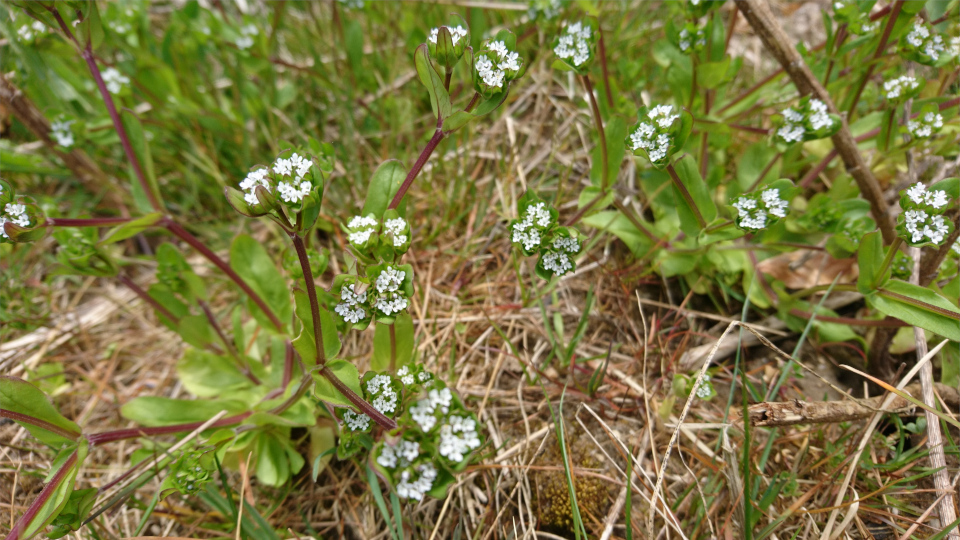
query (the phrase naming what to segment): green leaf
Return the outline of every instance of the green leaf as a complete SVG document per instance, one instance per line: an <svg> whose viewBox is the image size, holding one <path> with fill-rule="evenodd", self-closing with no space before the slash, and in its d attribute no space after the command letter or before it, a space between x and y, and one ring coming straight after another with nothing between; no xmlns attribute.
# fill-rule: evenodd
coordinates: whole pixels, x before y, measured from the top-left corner
<svg viewBox="0 0 960 540"><path fill-rule="evenodd" d="M420 81L426 88L430 97L431 107L435 117L439 114L439 118L444 119L451 115L452 111L452 107L448 93L443 84L443 79L436 70L431 61L427 44L422 44L416 49L415 56L415 62L416 68Z"/></svg>
<svg viewBox="0 0 960 540"><path fill-rule="evenodd" d="M62 444L75 442L80 436L82 431L78 425L61 415L44 394L36 386L16 377L0 375L0 410L4 411L4 416L13 419L43 443L59 448Z"/></svg>
<svg viewBox="0 0 960 540"><path fill-rule="evenodd" d="M104 35L101 18L97 7L96 2L83 2L82 7L83 19L78 28L78 37L80 42L84 45L88 45L94 51L103 43Z"/></svg>
<svg viewBox="0 0 960 540"><path fill-rule="evenodd" d="M476 117L473 113L467 112L462 110L454 113L443 120L442 129L446 132L451 132L458 129Z"/></svg>
<svg viewBox="0 0 960 540"><path fill-rule="evenodd" d="M618 211L603 211L586 217L581 221L586 225L612 233L625 243L632 253L636 256L643 255L652 245L651 240L645 235L624 215Z"/></svg>
<svg viewBox="0 0 960 540"><path fill-rule="evenodd" d="M307 293L302 290L296 289L294 293L296 305L296 314L301 323L301 331L299 336L293 341L293 345L301 357L305 365L312 366L317 364L316 346L311 306ZM320 320L324 352L326 359L335 358L340 351L341 343L336 330L336 322L331 314L322 305L319 306Z"/></svg>
<svg viewBox="0 0 960 540"><path fill-rule="evenodd" d="M43 529L56 518L65 507L73 491L77 474L88 453L88 443L85 439L81 439L76 447L64 449L56 458L47 479L48 485L44 487L44 491L52 490L46 501L40 508L31 521L25 527L19 538L29 539Z"/></svg>
<svg viewBox="0 0 960 540"><path fill-rule="evenodd" d="M889 107L884 111L880 126L881 128L879 135L876 140L877 149L885 153L891 146L896 144L895 138L899 133L899 125L897 121L899 106L895 105Z"/></svg>
<svg viewBox="0 0 960 540"><path fill-rule="evenodd" d="M146 140L141 122L137 116L125 108L120 115L122 124L127 134L148 187L157 201L162 201L155 174L154 166L149 146ZM137 208L145 214L157 211L152 206L137 177L132 165L130 165L129 175L131 179L131 189Z"/></svg>
<svg viewBox="0 0 960 540"><path fill-rule="evenodd" d="M192 393L201 397L212 397L221 395L236 389L245 388L251 386L251 381L241 373L235 362L230 358L194 348L188 348L181 358L177 361L177 372L184 386Z"/></svg>
<svg viewBox="0 0 960 540"><path fill-rule="evenodd" d="M378 220L382 218L390 203L399 190L405 178L407 173L402 163L397 160L387 160L378 167L371 177L363 209L361 215L374 214Z"/></svg>
<svg viewBox="0 0 960 540"><path fill-rule="evenodd" d="M717 213L716 206L705 183L700 175L696 162L691 156L687 155L675 163L674 167L678 177L688 193L695 207L694 209L676 185L672 185L677 203L677 211L680 217L681 229L690 236L694 237L698 236L701 230L696 214L698 211L705 223L711 223L716 219Z"/></svg>
<svg viewBox="0 0 960 540"><path fill-rule="evenodd" d="M626 148L618 142L626 139L628 126L625 120L619 116L613 116L604 127L608 150L607 160L608 174L606 185L610 186L614 184L620 170ZM597 143L592 152L591 183L595 186L601 186L602 166L602 147Z"/></svg>
<svg viewBox="0 0 960 540"><path fill-rule="evenodd" d="M213 341L213 330L209 322L205 316L199 315L187 315L180 319L177 329L177 333L183 338L185 342L194 347L200 348L204 347Z"/></svg>
<svg viewBox="0 0 960 540"><path fill-rule="evenodd" d="M344 40L347 57L354 75L356 77L363 73L362 66L364 39L364 33L363 29L357 20L351 19L346 24Z"/></svg>
<svg viewBox="0 0 960 540"><path fill-rule="evenodd" d="M868 296L876 309L909 324L931 331L954 341L960 341L960 310L946 298L929 289L898 280L891 280Z"/></svg>
<svg viewBox="0 0 960 540"><path fill-rule="evenodd" d="M47 534L48 538L54 539L63 537L71 532L79 530L82 525L83 520L88 516L96 500L97 492L97 488L88 488L73 491L65 502L63 507L52 522L53 529Z"/></svg>
<svg viewBox="0 0 960 540"><path fill-rule="evenodd" d="M265 302L269 306L280 321L289 321L292 313L292 308L287 287L285 280L261 244L248 235L239 235L232 243L230 251L230 265ZM273 325L268 318L253 301L248 299L248 304L250 311L265 328L272 329Z"/></svg>
<svg viewBox="0 0 960 540"><path fill-rule="evenodd" d="M359 373L355 365L344 360L334 360L327 362L326 367L344 384L358 395L363 396ZM312 373L315 381L315 398L336 406L353 407L352 403L329 381L317 371Z"/></svg>
<svg viewBox="0 0 960 540"><path fill-rule="evenodd" d="M386 371L391 370L391 364L394 371L399 368L410 363L414 354L414 330L412 316L407 312L403 312L397 315L393 325L395 340L395 344L391 346L390 330L391 325L377 323L374 338L374 348L371 360L371 371ZM395 350L395 358L392 358L392 350Z"/></svg>
<svg viewBox="0 0 960 540"><path fill-rule="evenodd" d="M716 88L727 81L727 75L731 60L730 56L726 56L723 60L715 62L711 62L699 64L696 68L697 76L697 84L707 89L712 89Z"/></svg>
<svg viewBox="0 0 960 540"><path fill-rule="evenodd" d="M110 230L100 242L101 245L112 244L134 236L147 229L152 227L163 218L163 214L159 212L154 212L120 225Z"/></svg>
<svg viewBox="0 0 960 540"><path fill-rule="evenodd" d="M228 416L247 411L247 406L243 401L222 399L210 400L184 400L153 396L144 396L133 399L121 407L121 413L123 417L148 427L172 425L182 423L205 422L223 410L227 411Z"/></svg>
<svg viewBox="0 0 960 540"><path fill-rule="evenodd" d="M875 292L878 287L884 284L889 277L889 268L883 275L879 274L884 271L883 265L884 257L883 241L879 231L873 231L862 238L858 252L858 262L859 274L857 284L858 291L866 296Z"/></svg>

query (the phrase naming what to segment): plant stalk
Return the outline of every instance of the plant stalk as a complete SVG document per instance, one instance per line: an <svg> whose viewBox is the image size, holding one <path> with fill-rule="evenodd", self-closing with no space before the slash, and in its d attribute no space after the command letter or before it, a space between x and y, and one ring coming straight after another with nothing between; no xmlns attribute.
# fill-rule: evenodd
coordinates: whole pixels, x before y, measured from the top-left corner
<svg viewBox="0 0 960 540"><path fill-rule="evenodd" d="M391 431L397 428L397 424L394 420L387 417L359 396L347 386L327 367L322 367L319 373L325 378L355 406L362 412L372 419L379 425L386 430Z"/></svg>
<svg viewBox="0 0 960 540"><path fill-rule="evenodd" d="M0 409L0 417L28 424L56 434L62 437L75 441L79 438L81 434L61 427L36 417L5 409Z"/></svg>
<svg viewBox="0 0 960 540"><path fill-rule="evenodd" d="M881 265L881 270L876 274L880 280L890 267L898 251L900 246L904 242L898 235L894 240L890 246L888 252L887 252ZM876 287L878 283L872 283L872 287Z"/></svg>
<svg viewBox="0 0 960 540"><path fill-rule="evenodd" d="M40 494L31 504L6 537L6 540L21 540L23 534L33 521L37 518L40 511L67 476L76 463L78 458L78 454L76 449L67 459L55 474L51 481L46 484Z"/></svg>
<svg viewBox="0 0 960 540"><path fill-rule="evenodd" d="M178 223L169 218L165 218L160 223L173 234L195 249L202 255L222 271L243 290L266 315L278 331L282 331L283 325L265 301L220 257Z"/></svg>
<svg viewBox="0 0 960 540"><path fill-rule="evenodd" d="M306 290L310 304L315 340L317 365L325 367L326 361L320 317L320 312L314 279L302 237L297 233L291 235L302 269L306 285Z"/></svg>
<svg viewBox="0 0 960 540"><path fill-rule="evenodd" d="M594 119L600 141L602 166L601 193L606 193L608 184L609 168L608 160L607 145L603 123L597 101L594 93L592 84L588 75L581 75L580 77L590 101Z"/></svg>
<svg viewBox="0 0 960 540"><path fill-rule="evenodd" d="M703 229L707 225L700 211L686 187L678 176L672 163L667 165L666 169L679 192L693 212L700 228Z"/></svg>
<svg viewBox="0 0 960 540"><path fill-rule="evenodd" d="M133 218L115 217L104 217L100 218L47 218L46 227L106 227L124 224L130 222Z"/></svg>
<svg viewBox="0 0 960 540"><path fill-rule="evenodd" d="M139 296L142 300L146 302L155 310L160 314L175 324L179 324L180 319L177 317L131 279L123 274L118 274L117 279Z"/></svg>
<svg viewBox="0 0 960 540"><path fill-rule="evenodd" d="M411 169L389 205L387 209L396 209L399 205L407 191L423 168L427 161L446 134L439 127L423 150Z"/></svg>
<svg viewBox="0 0 960 540"><path fill-rule="evenodd" d="M227 338L215 316L207 302L198 299L198 304L217 335L224 344L228 352L233 358L238 367L241 371L254 385L259 385L263 383L253 374L247 362L242 359L238 351L232 342Z"/></svg>
<svg viewBox="0 0 960 540"><path fill-rule="evenodd" d="M165 435L192 431L203 425L205 421L196 422L166 426L144 427L130 428L103 432L87 435L88 440L92 446L97 446L111 442L135 438ZM240 423L253 413L249 411L221 419L209 426L210 429L218 428Z"/></svg>
<svg viewBox="0 0 960 540"><path fill-rule="evenodd" d="M604 38L604 33L598 23L598 31L599 35L598 42L598 52L600 59L602 74L604 78L605 89L605 93L609 109L614 109L614 104L610 82L610 78L608 68Z"/></svg>

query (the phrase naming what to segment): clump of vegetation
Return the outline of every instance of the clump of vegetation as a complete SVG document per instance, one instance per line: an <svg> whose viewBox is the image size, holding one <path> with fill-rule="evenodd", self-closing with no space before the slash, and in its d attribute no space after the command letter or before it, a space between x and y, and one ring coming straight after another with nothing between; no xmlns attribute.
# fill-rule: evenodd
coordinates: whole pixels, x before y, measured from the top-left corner
<svg viewBox="0 0 960 540"><path fill-rule="evenodd" d="M535 489L537 517L546 530L559 534L575 534L575 524L572 515L572 501L567 478L562 466L556 467L564 461L558 444L551 444L539 457L534 466L549 468L553 470L537 470L531 474L531 484ZM575 490L575 499L580 512L585 521L594 523L602 521L611 503L611 485L600 478L591 474L602 474L606 472L602 467L602 463L591 453L592 449L588 442L578 438L570 442L569 455L572 466L573 485Z"/></svg>

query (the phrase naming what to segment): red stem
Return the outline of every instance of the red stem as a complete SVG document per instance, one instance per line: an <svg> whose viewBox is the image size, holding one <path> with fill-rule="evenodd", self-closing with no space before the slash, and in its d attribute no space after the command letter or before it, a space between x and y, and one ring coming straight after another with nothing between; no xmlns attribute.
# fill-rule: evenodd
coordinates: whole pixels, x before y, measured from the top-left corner
<svg viewBox="0 0 960 540"><path fill-rule="evenodd" d="M132 218L116 217L103 217L101 218L48 218L45 226L52 227L105 227L123 224L132 220Z"/></svg>
<svg viewBox="0 0 960 540"><path fill-rule="evenodd" d="M171 312L137 284L124 274L118 274L117 279L134 292L144 301L148 303L153 309L171 321L175 325L179 323L180 319Z"/></svg>
<svg viewBox="0 0 960 540"><path fill-rule="evenodd" d="M106 443L135 438L173 434L192 431L203 425L206 421L195 422L165 426L129 428L91 434L86 437L92 446L98 446ZM208 427L212 429L240 423L252 414L252 412L246 412L220 419Z"/></svg>
<svg viewBox="0 0 960 540"><path fill-rule="evenodd" d="M609 74L602 28L598 26L599 35L598 44L598 51L600 58L602 72L604 79L608 107L612 110L614 106L614 102L610 85L610 78Z"/></svg>
<svg viewBox="0 0 960 540"><path fill-rule="evenodd" d="M358 409L372 419L379 425L386 430L391 431L397 428L397 423L392 419L388 418L370 404L365 401L346 385L327 367L322 367L319 373L325 378Z"/></svg>
<svg viewBox="0 0 960 540"><path fill-rule="evenodd" d="M80 437L80 433L71 431L41 419L14 411L5 409L0 409L0 417L8 418L18 422L29 424L51 432L71 440L75 441Z"/></svg>
<svg viewBox="0 0 960 540"><path fill-rule="evenodd" d="M165 227L172 233L184 241L199 252L222 271L248 295L267 316L278 331L282 330L283 326L277 317L261 297L220 257L198 239L177 223L166 217L161 223Z"/></svg>
<svg viewBox="0 0 960 540"><path fill-rule="evenodd" d="M590 75L582 75L581 79L589 98L600 141L602 166L601 192L605 193L607 189L609 172L608 161L607 145L603 123L598 105L589 76Z"/></svg>
<svg viewBox="0 0 960 540"><path fill-rule="evenodd" d="M387 209L396 209L399 205L407 191L426 163L429 158L446 134L442 130L438 128L418 158L413 167L408 173L403 183L390 203Z"/></svg>
<svg viewBox="0 0 960 540"><path fill-rule="evenodd" d="M320 366L324 366L326 361L319 307L315 283L303 239L299 234L291 235L302 269L306 285L306 290L310 303L316 351L316 363Z"/></svg>
<svg viewBox="0 0 960 540"><path fill-rule="evenodd" d="M27 528L37 517L40 511L60 485L77 462L78 456L76 449L67 459L56 473L49 483L46 484L40 494L31 504L6 537L6 540L21 540L23 534Z"/></svg>
<svg viewBox="0 0 960 540"><path fill-rule="evenodd" d="M260 385L261 381L252 373L248 365L241 357L232 341L227 338L207 302L198 299L198 303L205 316L217 335L224 344L228 352L233 358L237 366L246 377L255 385Z"/></svg>
<svg viewBox="0 0 960 540"><path fill-rule="evenodd" d="M285 389L289 384L292 378L292 373L294 361L294 349L290 340L286 340L282 382L281 387Z"/></svg>

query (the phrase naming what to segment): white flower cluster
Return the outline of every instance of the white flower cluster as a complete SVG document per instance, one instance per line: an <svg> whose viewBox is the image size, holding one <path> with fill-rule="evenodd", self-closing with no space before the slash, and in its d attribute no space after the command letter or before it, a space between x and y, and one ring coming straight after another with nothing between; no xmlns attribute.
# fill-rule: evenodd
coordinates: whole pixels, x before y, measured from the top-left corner
<svg viewBox="0 0 960 540"><path fill-rule="evenodd" d="M589 41L592 36L592 28L587 24L580 22L565 25L554 51L557 57L565 60L570 59L574 66L580 66L590 59L591 54L589 46Z"/></svg>
<svg viewBox="0 0 960 540"><path fill-rule="evenodd" d="M420 456L420 444L414 441L402 440L395 446L387 444L383 445L380 454L377 458L377 463L383 467L391 469L402 468L406 468Z"/></svg>
<svg viewBox="0 0 960 540"><path fill-rule="evenodd" d="M573 269L573 265L570 259L570 255L579 252L580 248L580 244L576 238L568 237L556 237L553 243L554 250L543 255L541 262L543 268L552 272L557 276L561 276L567 273Z"/></svg>
<svg viewBox="0 0 960 540"><path fill-rule="evenodd" d="M242 26L239 30L241 35L235 39L235 44L240 50L245 50L251 47L254 43L254 37L260 32L255 24L249 24Z"/></svg>
<svg viewBox="0 0 960 540"><path fill-rule="evenodd" d="M376 280L376 286L379 296L374 306L388 316L394 313L398 313L406 309L408 305L408 300L398 291L405 277L405 271L389 266L382 271Z"/></svg>
<svg viewBox="0 0 960 540"><path fill-rule="evenodd" d="M375 231L378 224L377 220L371 217L363 216L357 216L352 218L347 227L355 231L348 234L349 243L356 246L366 243Z"/></svg>
<svg viewBox="0 0 960 540"><path fill-rule="evenodd" d="M448 414L453 398L452 393L449 388L443 388L439 390L435 389L429 391L426 398L418 401L409 411L412 419L418 424L423 432L428 432L436 425L437 421L436 413L439 411L442 415Z"/></svg>
<svg viewBox="0 0 960 540"><path fill-rule="evenodd" d="M943 127L943 118L940 113L929 112L920 117L919 121L908 121L908 128L912 136L916 138L928 138L932 135L934 130L938 130Z"/></svg>
<svg viewBox="0 0 960 540"><path fill-rule="evenodd" d="M650 161L656 163L667 157L671 142L670 134L659 131L670 128L681 115L673 113L673 105L658 105L648 111L647 116L652 123L640 122L637 129L631 136L631 149L635 151L642 148L647 151Z"/></svg>
<svg viewBox="0 0 960 540"><path fill-rule="evenodd" d="M835 120L830 117L826 104L818 99L812 99L807 103L808 116L789 107L782 112L784 123L776 132L778 137L787 143L802 142L806 133L805 121L809 123L810 130L815 131L833 127Z"/></svg>
<svg viewBox="0 0 960 540"><path fill-rule="evenodd" d="M528 12L528 18L531 20L535 20L539 15L548 20L556 18L563 7L560 0L533 0L530 4Z"/></svg>
<svg viewBox="0 0 960 540"><path fill-rule="evenodd" d="M397 494L399 497L417 500L421 500L423 496L430 491L437 476L437 470L435 466L429 463L422 463L413 468L420 474L416 480L411 481L411 469L405 470L401 473L399 482L396 487Z"/></svg>
<svg viewBox="0 0 960 540"><path fill-rule="evenodd" d="M407 223L402 217L396 217L398 218L386 220L384 223L384 231L393 235L393 247L401 247L406 244L408 239L407 235L402 234L407 227Z"/></svg>
<svg viewBox="0 0 960 540"><path fill-rule="evenodd" d="M249 173L244 180L240 182L239 186L241 190L245 192L244 199L248 204L253 205L259 204L259 200L256 196L255 190L257 186L262 186L269 192L271 188L268 177L269 169L265 168L259 168Z"/></svg>
<svg viewBox="0 0 960 540"><path fill-rule="evenodd" d="M308 195L313 186L311 182L305 179L305 175L309 172L313 164L312 161L301 156L294 152L289 158L279 158L274 165L273 170L276 174L293 177L291 182L281 181L278 184L277 189L282 199L286 202L291 203L295 203L299 202Z"/></svg>
<svg viewBox="0 0 960 540"><path fill-rule="evenodd" d="M903 76L890 80L883 83L883 88L887 99L895 99L901 96L904 91L908 91L916 89L919 85L919 84L915 77L907 76Z"/></svg>
<svg viewBox="0 0 960 540"><path fill-rule="evenodd" d="M920 205L928 205L937 210L944 208L949 204L949 200L947 194L944 190L928 190L924 184L918 182L909 188L906 192L909 199L914 203Z"/></svg>
<svg viewBox="0 0 960 540"><path fill-rule="evenodd" d="M518 72L520 68L519 58L519 54L508 50L504 41L493 41L486 46L496 57L492 58L488 55L484 54L478 55L475 64L478 75L487 86L498 88L503 88L503 83L507 75L507 71Z"/></svg>
<svg viewBox="0 0 960 540"><path fill-rule="evenodd" d="M341 302L335 308L335 312L343 318L348 323L355 324L366 318L366 312L363 307L367 299L367 292L364 291L358 294L355 293L355 283L343 285L341 289Z"/></svg>
<svg viewBox="0 0 960 540"><path fill-rule="evenodd" d="M109 92L115 94L119 93L125 85L130 84L130 79L115 68L109 67L102 71L102 78Z"/></svg>
<svg viewBox="0 0 960 540"><path fill-rule="evenodd" d="M687 28L683 28L679 34L679 47L682 52L688 52L691 48L692 45L698 48L705 46L706 42L705 33L703 28L697 28L696 33L691 33Z"/></svg>
<svg viewBox="0 0 960 540"><path fill-rule="evenodd" d="M913 29L906 37L906 41L912 46L935 62L939 59L940 55L946 50L943 38L939 35L931 35L930 30L919 20L914 23Z"/></svg>
<svg viewBox="0 0 960 540"><path fill-rule="evenodd" d="M550 226L552 221L552 217L549 211L546 207L545 203L540 202L536 204L528 206L523 220L516 223L513 226L512 242L516 244L522 244L526 251L531 251L540 246L541 240L541 230Z"/></svg>
<svg viewBox="0 0 960 540"><path fill-rule="evenodd" d="M453 45L456 46L459 40L467 36L467 30L460 25L456 27L446 27L451 35L451 40ZM432 29L428 39L432 44L437 44L440 28L437 27Z"/></svg>
<svg viewBox="0 0 960 540"><path fill-rule="evenodd" d="M4 208L5 214L0 215L0 237L9 238L4 229L4 224L10 222L25 228L31 226L29 218L26 212L26 206L22 204L12 203L7 203Z"/></svg>
<svg viewBox="0 0 960 540"><path fill-rule="evenodd" d="M916 243L922 242L926 238L935 244L941 244L945 237L949 232L949 228L943 215L928 215L924 210L906 210L904 213L904 225L906 230L911 236L911 242Z"/></svg>
<svg viewBox="0 0 960 540"><path fill-rule="evenodd" d="M755 230L762 230L767 226L768 214L780 218L785 217L789 205L787 201L780 199L778 189L772 188L763 191L759 202L753 198L741 196L732 206L738 210L738 225L743 228Z"/></svg>
<svg viewBox="0 0 960 540"><path fill-rule="evenodd" d="M31 41L36 34L44 33L46 31L46 27L41 21L33 21L33 22L20 27L17 31L18 38L23 41Z"/></svg>
<svg viewBox="0 0 960 540"><path fill-rule="evenodd" d="M72 120L58 120L51 123L49 136L60 146L67 148L71 147L75 142L74 136L70 128L70 126L76 121Z"/></svg>
<svg viewBox="0 0 960 540"><path fill-rule="evenodd" d="M384 414L395 413L399 402L399 396L393 387L391 378L386 375L376 375L367 382L366 390L368 394L375 397L372 403L373 407Z"/></svg>
<svg viewBox="0 0 960 540"><path fill-rule="evenodd" d="M343 414L343 418L348 427L353 431L364 431L369 428L371 420L366 414L361 413L357 413L351 410L346 410Z"/></svg>
<svg viewBox="0 0 960 540"><path fill-rule="evenodd" d="M960 36L951 38L950 43L950 51L952 56L956 58L960 58Z"/></svg>
<svg viewBox="0 0 960 540"><path fill-rule="evenodd" d="M960 238L958 238L954 243L952 247L952 250L958 254L960 254Z"/></svg>
<svg viewBox="0 0 960 540"><path fill-rule="evenodd" d="M400 378L402 383L407 386L412 385L418 382L422 384L426 387L432 386L432 381L433 377L431 373L425 370L422 370L415 375L413 371L407 366L402 366L397 372L397 376Z"/></svg>
<svg viewBox="0 0 960 540"><path fill-rule="evenodd" d="M438 448L440 455L454 462L462 462L465 454L480 446L480 441L475 420L469 416L463 417L452 414L440 428L440 443Z"/></svg>
<svg viewBox="0 0 960 540"><path fill-rule="evenodd" d="M705 374L700 385L697 389L696 396L702 399L705 399L709 397L711 392L709 387L706 383L710 380L710 376Z"/></svg>

